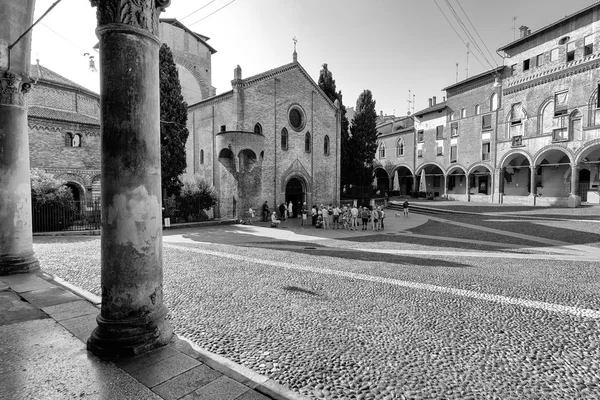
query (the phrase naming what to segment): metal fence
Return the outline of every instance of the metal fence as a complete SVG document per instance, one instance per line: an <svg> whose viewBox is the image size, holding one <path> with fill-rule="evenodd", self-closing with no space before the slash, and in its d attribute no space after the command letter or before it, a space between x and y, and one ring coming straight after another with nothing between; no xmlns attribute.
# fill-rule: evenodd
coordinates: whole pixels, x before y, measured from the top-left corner
<svg viewBox="0 0 600 400"><path fill-rule="evenodd" d="M77 231L93 230L100 229L101 225L101 207L100 202L71 201L59 203L53 202L44 204L32 202L32 218L33 232Z"/></svg>

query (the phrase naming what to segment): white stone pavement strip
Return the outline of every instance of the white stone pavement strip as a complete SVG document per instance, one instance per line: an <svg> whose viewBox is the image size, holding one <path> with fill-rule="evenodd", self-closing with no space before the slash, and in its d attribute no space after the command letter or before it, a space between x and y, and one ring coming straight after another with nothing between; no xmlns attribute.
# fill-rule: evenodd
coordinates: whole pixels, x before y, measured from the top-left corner
<svg viewBox="0 0 600 400"><path fill-rule="evenodd" d="M220 257L240 261L266 265L273 267L289 269L367 281L398 286L418 290L423 290L488 301L506 305L511 305L530 308L540 309L545 311L563 314L568 314L593 319L600 319L600 311L538 301L496 295L468 290L454 288L409 281L373 276L365 274L342 271L316 267L304 266L288 263L272 261L214 251L193 248L171 244L166 244L167 247L178 250Z"/></svg>

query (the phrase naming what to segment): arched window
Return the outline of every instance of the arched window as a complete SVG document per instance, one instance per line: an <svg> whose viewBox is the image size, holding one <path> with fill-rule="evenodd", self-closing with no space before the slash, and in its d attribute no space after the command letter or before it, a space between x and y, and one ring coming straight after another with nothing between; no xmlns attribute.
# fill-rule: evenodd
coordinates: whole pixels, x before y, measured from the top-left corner
<svg viewBox="0 0 600 400"><path fill-rule="evenodd" d="M81 139L81 135L77 134L75 134L74 136L73 134L72 147L81 147L82 142Z"/></svg>
<svg viewBox="0 0 600 400"><path fill-rule="evenodd" d="M540 114L539 123L539 135L547 134L551 134L554 128L555 121L554 120L554 101L550 100L544 105Z"/></svg>
<svg viewBox="0 0 600 400"><path fill-rule="evenodd" d="M577 110L576 110L571 114L570 119L569 135L572 140L582 140L582 123L581 121L582 117L581 113Z"/></svg>
<svg viewBox="0 0 600 400"><path fill-rule="evenodd" d="M204 151L202 148L200 151L200 164L204 164Z"/></svg>
<svg viewBox="0 0 600 400"><path fill-rule="evenodd" d="M64 140L65 138L65 146L68 147L72 147L73 139L73 138L72 134L67 132L65 135Z"/></svg>
<svg viewBox="0 0 600 400"><path fill-rule="evenodd" d="M288 148L288 132L286 128L283 128L281 132L281 146L282 150L287 150Z"/></svg>
<svg viewBox="0 0 600 400"><path fill-rule="evenodd" d="M397 156L400 157L404 156L404 140L401 138L399 138L397 142L397 146L396 148L397 152Z"/></svg>
<svg viewBox="0 0 600 400"><path fill-rule="evenodd" d="M461 118L465 118L466 116L466 108L462 108L461 111Z"/></svg>
<svg viewBox="0 0 600 400"><path fill-rule="evenodd" d="M498 107L498 96L496 92L493 92L490 98L490 111L496 111Z"/></svg>
<svg viewBox="0 0 600 400"><path fill-rule="evenodd" d="M262 134L262 126L258 123L256 123L254 127L254 133L257 134Z"/></svg>
<svg viewBox="0 0 600 400"><path fill-rule="evenodd" d="M475 115L479 115L481 113L481 109L480 105L476 105L475 108Z"/></svg>
<svg viewBox="0 0 600 400"><path fill-rule="evenodd" d="M379 159L384 159L386 156L386 147L384 142L381 142L379 146Z"/></svg>
<svg viewBox="0 0 600 400"><path fill-rule="evenodd" d="M305 152L310 153L311 151L311 136L309 132L307 132L305 136Z"/></svg>
<svg viewBox="0 0 600 400"><path fill-rule="evenodd" d="M324 155L328 156L329 154L329 137L327 134L324 139Z"/></svg>

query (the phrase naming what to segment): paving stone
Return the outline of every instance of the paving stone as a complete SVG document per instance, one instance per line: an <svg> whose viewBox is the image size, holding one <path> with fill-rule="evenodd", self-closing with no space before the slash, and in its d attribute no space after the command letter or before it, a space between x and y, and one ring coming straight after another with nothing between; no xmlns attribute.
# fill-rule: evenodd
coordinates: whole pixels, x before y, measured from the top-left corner
<svg viewBox="0 0 600 400"><path fill-rule="evenodd" d="M38 399L51 400L78 399L161 400L158 396L111 363L103 361L87 352L84 344L51 319L45 319L18 323L6 326L0 326L0 377L0 399Z"/></svg>
<svg viewBox="0 0 600 400"><path fill-rule="evenodd" d="M126 359L115 360L114 363L126 372L131 373L142 369L179 354L179 352L169 346L165 346L161 348L132 358Z"/></svg>
<svg viewBox="0 0 600 400"><path fill-rule="evenodd" d="M178 353L173 356L144 368L131 373L132 376L148 387L152 388L201 364L200 362L182 353Z"/></svg>
<svg viewBox="0 0 600 400"><path fill-rule="evenodd" d="M59 287L53 286L50 288L31 291L21 293L21 296L38 308L42 308L56 305L81 300L81 297Z"/></svg>
<svg viewBox="0 0 600 400"><path fill-rule="evenodd" d="M54 320L59 321L85 315L95 315L99 314L100 310L96 307L84 300L79 300L81 301L76 301L42 308L42 311L46 313L51 316Z"/></svg>
<svg viewBox="0 0 600 400"><path fill-rule="evenodd" d="M23 301L17 294L12 291L0 292L0 326L37 319L47 318L47 315L27 302Z"/></svg>
<svg viewBox="0 0 600 400"><path fill-rule="evenodd" d="M97 326L96 315L89 314L82 316L60 321L58 323L68 330L72 334L80 340L85 343L90 336L92 332Z"/></svg>
<svg viewBox="0 0 600 400"><path fill-rule="evenodd" d="M178 399L187 394L202 387L218 378L222 376L222 374L204 365L200 365L153 388L153 391L162 397L167 400Z"/></svg>
<svg viewBox="0 0 600 400"><path fill-rule="evenodd" d="M182 398L182 400L234 400L251 389L225 376L223 376Z"/></svg>
<svg viewBox="0 0 600 400"><path fill-rule="evenodd" d="M55 287L54 285L43 279L42 279L35 275L30 273L25 274L17 274L8 276L4 276L0 277L0 282L2 282L6 285L10 286L11 289L18 293L21 293L36 290L45 289L49 289Z"/></svg>
<svg viewBox="0 0 600 400"><path fill-rule="evenodd" d="M265 396L260 393L259 393L254 390L249 390L234 400L269 400L270 398Z"/></svg>

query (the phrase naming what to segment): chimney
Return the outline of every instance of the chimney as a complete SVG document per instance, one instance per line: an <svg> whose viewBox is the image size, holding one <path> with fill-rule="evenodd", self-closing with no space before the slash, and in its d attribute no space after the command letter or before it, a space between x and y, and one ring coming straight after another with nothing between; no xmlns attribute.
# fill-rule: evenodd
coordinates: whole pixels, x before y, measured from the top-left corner
<svg viewBox="0 0 600 400"><path fill-rule="evenodd" d="M530 29L526 26L525 27L524 25L519 28L520 34L520 38L526 37L527 36L531 33Z"/></svg>
<svg viewBox="0 0 600 400"><path fill-rule="evenodd" d="M436 104L436 96L433 96L432 101L434 107Z"/></svg>
<svg viewBox="0 0 600 400"><path fill-rule="evenodd" d="M240 66L238 64L237 66L234 70L234 80L241 80L242 78L242 70Z"/></svg>
<svg viewBox="0 0 600 400"><path fill-rule="evenodd" d="M446 96L443 96L443 102L447 101L446 100Z"/></svg>
<svg viewBox="0 0 600 400"><path fill-rule="evenodd" d="M432 107L432 98L427 99L429 100L429 107Z"/></svg>

